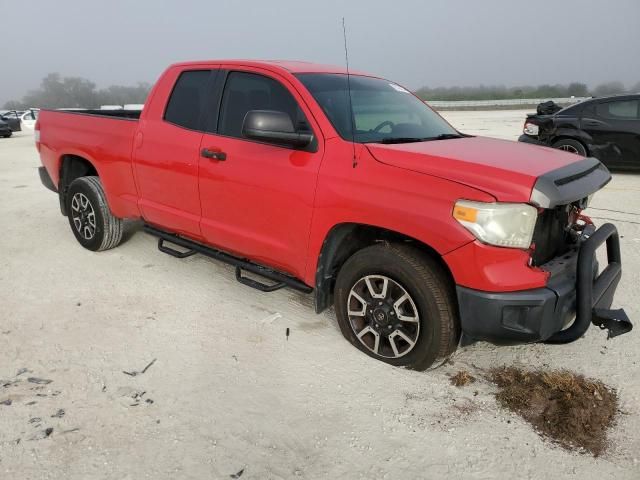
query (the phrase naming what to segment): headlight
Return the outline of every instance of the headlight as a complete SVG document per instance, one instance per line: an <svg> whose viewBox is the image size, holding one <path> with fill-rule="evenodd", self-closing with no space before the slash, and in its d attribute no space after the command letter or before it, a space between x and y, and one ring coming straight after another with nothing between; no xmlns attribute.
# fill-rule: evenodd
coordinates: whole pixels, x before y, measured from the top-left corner
<svg viewBox="0 0 640 480"><path fill-rule="evenodd" d="M531 123L525 123L523 131L526 134L532 136L537 136L539 133L539 126L535 124Z"/></svg>
<svg viewBox="0 0 640 480"><path fill-rule="evenodd" d="M505 203L489 203L460 200L454 206L453 217L472 233L479 240L485 243L502 247L526 249L530 246L537 218L537 208L527 204Z"/></svg>

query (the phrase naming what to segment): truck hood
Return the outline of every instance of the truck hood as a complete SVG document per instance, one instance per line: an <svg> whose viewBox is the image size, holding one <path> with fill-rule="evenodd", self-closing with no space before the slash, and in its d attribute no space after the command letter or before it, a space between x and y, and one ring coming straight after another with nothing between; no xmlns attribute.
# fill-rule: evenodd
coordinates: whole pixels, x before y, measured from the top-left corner
<svg viewBox="0 0 640 480"><path fill-rule="evenodd" d="M539 177L555 170L560 170L581 160L579 156L551 148L483 137L469 137L456 139L387 145L371 143L366 145L374 158L382 163L401 168L458 182L481 190L495 197L498 201L511 202L530 202L532 190Z"/></svg>

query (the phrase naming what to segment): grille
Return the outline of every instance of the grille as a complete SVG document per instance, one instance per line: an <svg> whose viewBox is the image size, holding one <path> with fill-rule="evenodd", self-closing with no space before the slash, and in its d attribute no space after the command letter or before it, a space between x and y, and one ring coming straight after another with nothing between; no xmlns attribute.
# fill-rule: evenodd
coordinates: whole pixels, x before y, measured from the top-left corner
<svg viewBox="0 0 640 480"><path fill-rule="evenodd" d="M535 247L532 253L532 265L537 266L544 264L554 258L567 252L575 242L575 235L572 234L570 226L570 219L573 209L572 205L564 205L551 209L545 209L539 216L534 230L533 241Z"/></svg>

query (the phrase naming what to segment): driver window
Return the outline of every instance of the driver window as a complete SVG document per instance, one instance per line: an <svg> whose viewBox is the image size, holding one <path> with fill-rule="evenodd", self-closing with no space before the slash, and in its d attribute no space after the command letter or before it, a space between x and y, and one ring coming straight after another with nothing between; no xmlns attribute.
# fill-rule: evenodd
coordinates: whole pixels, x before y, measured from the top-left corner
<svg viewBox="0 0 640 480"><path fill-rule="evenodd" d="M242 130L242 125L247 112L254 110L272 110L287 113L298 131L311 131L308 123L302 111L289 91L278 82L268 77L256 74L243 72L230 72L227 78L223 94L218 130L219 134L243 139Z"/></svg>

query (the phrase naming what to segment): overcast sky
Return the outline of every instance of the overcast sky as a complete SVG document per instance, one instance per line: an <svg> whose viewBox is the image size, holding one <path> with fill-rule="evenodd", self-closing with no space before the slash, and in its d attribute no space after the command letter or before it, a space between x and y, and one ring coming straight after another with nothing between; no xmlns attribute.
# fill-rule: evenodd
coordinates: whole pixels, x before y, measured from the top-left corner
<svg viewBox="0 0 640 480"><path fill-rule="evenodd" d="M640 0L405 0L313 0L175 1L153 0L0 0L3 40L0 46L0 103L21 97L27 90L37 87L42 77L51 72L88 78L102 87L114 84L132 85L139 81L153 82L166 66L174 61L226 58L296 59L337 64L344 62L341 16L346 17L351 68L377 73L413 89L424 86L495 84L510 85L580 81L591 85L610 80L620 80L629 85L640 81Z"/></svg>

